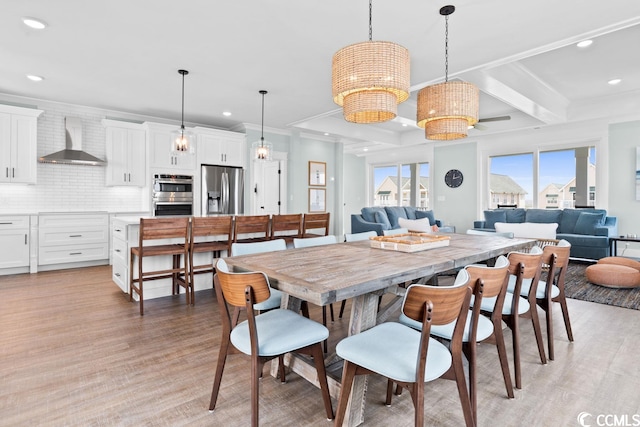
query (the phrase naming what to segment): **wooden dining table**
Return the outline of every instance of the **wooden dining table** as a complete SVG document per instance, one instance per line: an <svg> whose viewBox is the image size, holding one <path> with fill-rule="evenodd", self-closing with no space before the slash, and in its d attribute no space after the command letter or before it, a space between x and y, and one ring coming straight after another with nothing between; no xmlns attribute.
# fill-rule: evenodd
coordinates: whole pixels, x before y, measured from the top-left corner
<svg viewBox="0 0 640 427"><path fill-rule="evenodd" d="M456 234L447 234L450 238L448 246L410 253L371 247L369 241L352 242L233 257L225 259L234 271L262 271L268 276L271 286L285 293L281 306L299 311L301 300L322 306L348 299L353 299L348 334L352 335L373 327L377 322L379 296L386 291L394 292L398 286L412 281L427 278L471 264L491 259L509 252L531 248L536 240L495 236ZM364 422L364 407L367 376L357 376L352 389L344 425L355 426ZM315 369L308 369L308 364L290 357L287 362L294 371L317 385ZM329 377L330 394L337 399L340 389L339 380Z"/></svg>

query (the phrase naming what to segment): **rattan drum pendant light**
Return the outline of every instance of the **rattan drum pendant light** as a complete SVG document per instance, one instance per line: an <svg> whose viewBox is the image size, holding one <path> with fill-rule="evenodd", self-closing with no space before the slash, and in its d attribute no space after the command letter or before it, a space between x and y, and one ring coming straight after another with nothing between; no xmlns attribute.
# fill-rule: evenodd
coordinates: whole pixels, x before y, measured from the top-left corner
<svg viewBox="0 0 640 427"><path fill-rule="evenodd" d="M182 75L182 106L181 125L180 129L172 132L172 150L177 153L182 154L186 153L194 149L194 138L193 134L185 129L184 122L184 76L190 73L189 71L181 69L177 72Z"/></svg>
<svg viewBox="0 0 640 427"><path fill-rule="evenodd" d="M426 138L432 140L452 140L466 137L468 128L478 122L479 94L477 87L470 83L459 81L448 82L448 18L455 10L455 6L449 5L440 8L440 14L445 16L445 82L421 89L418 94L417 119L417 125L425 129Z"/></svg>
<svg viewBox="0 0 640 427"><path fill-rule="evenodd" d="M345 120L356 123L374 123L387 121L396 117L398 104L408 99L410 83L410 57L407 49L395 43L383 41L372 41L372 1L369 0L369 41L347 46L341 49L334 55L332 63L332 94L335 103L342 106Z"/></svg>

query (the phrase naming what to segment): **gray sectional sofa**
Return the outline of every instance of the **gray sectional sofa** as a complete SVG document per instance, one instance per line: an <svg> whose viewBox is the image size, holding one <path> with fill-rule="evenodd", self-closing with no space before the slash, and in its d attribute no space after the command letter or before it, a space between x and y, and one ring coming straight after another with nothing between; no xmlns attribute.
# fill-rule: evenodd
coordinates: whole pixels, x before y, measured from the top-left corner
<svg viewBox="0 0 640 427"><path fill-rule="evenodd" d="M617 217L607 216L606 210L600 209L519 209L504 209L488 210L484 212L484 221L474 221L474 229L495 231L495 222L518 223L557 223L556 238L566 240L571 243L571 258L598 259L609 256L609 238L618 235Z"/></svg>
<svg viewBox="0 0 640 427"><path fill-rule="evenodd" d="M401 228L398 223L399 218L412 220L428 218L431 225L443 226L441 221L435 219L433 211L429 210L419 210L414 207L392 206L385 207L365 207L361 209L361 214L351 214L351 233L357 233L371 231L375 231L379 235L383 235L383 231L386 230Z"/></svg>

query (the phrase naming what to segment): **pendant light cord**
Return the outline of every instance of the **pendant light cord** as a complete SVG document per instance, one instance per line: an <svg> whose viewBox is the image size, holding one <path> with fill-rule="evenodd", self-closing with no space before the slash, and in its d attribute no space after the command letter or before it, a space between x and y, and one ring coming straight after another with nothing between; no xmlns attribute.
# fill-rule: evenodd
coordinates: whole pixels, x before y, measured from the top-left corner
<svg viewBox="0 0 640 427"><path fill-rule="evenodd" d="M448 82L448 23L449 15L446 15L445 18L445 82Z"/></svg>
<svg viewBox="0 0 640 427"><path fill-rule="evenodd" d="M372 0L369 0L369 41L372 41Z"/></svg>
<svg viewBox="0 0 640 427"><path fill-rule="evenodd" d="M261 147L264 147L264 97L267 92L266 91L262 91L260 92L262 95L262 112L261 131Z"/></svg>

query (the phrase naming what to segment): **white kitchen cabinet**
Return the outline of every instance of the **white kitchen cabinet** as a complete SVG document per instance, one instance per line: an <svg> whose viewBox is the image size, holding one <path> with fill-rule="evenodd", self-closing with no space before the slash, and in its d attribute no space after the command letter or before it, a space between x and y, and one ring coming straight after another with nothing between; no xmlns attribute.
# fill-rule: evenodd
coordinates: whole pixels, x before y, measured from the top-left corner
<svg viewBox="0 0 640 427"><path fill-rule="evenodd" d="M9 183L20 183L35 184L37 177L37 117L41 114L42 110L4 105L0 105L0 182Z"/></svg>
<svg viewBox="0 0 640 427"><path fill-rule="evenodd" d="M150 123L146 123L147 127L147 136L149 143L149 149L150 167L155 169L164 170L180 170L192 173L196 165L195 147L192 147L188 152L182 153L176 153L172 151L172 141L171 132L177 129L177 126L172 126Z"/></svg>
<svg viewBox="0 0 640 427"><path fill-rule="evenodd" d="M198 164L205 164L244 167L245 139L245 135L240 133L195 127L195 131L197 135L198 146L197 153Z"/></svg>
<svg viewBox="0 0 640 427"><path fill-rule="evenodd" d="M63 213L41 214L39 218L38 241L38 264L41 270L59 268L66 268L90 265L108 264L109 256L109 218L107 212L94 212L90 213Z"/></svg>
<svg viewBox="0 0 640 427"><path fill-rule="evenodd" d="M30 264L30 241L29 237L30 229L30 221L29 216L15 215L17 216L0 216L0 240L2 243L0 246L0 274L13 274L19 272L27 272Z"/></svg>
<svg viewBox="0 0 640 427"><path fill-rule="evenodd" d="M144 187L146 184L146 176L145 161L146 157L145 140L146 135L143 125L139 124L123 122L105 119L102 122L106 129L106 153L107 157L106 180L106 186L131 186Z"/></svg>

